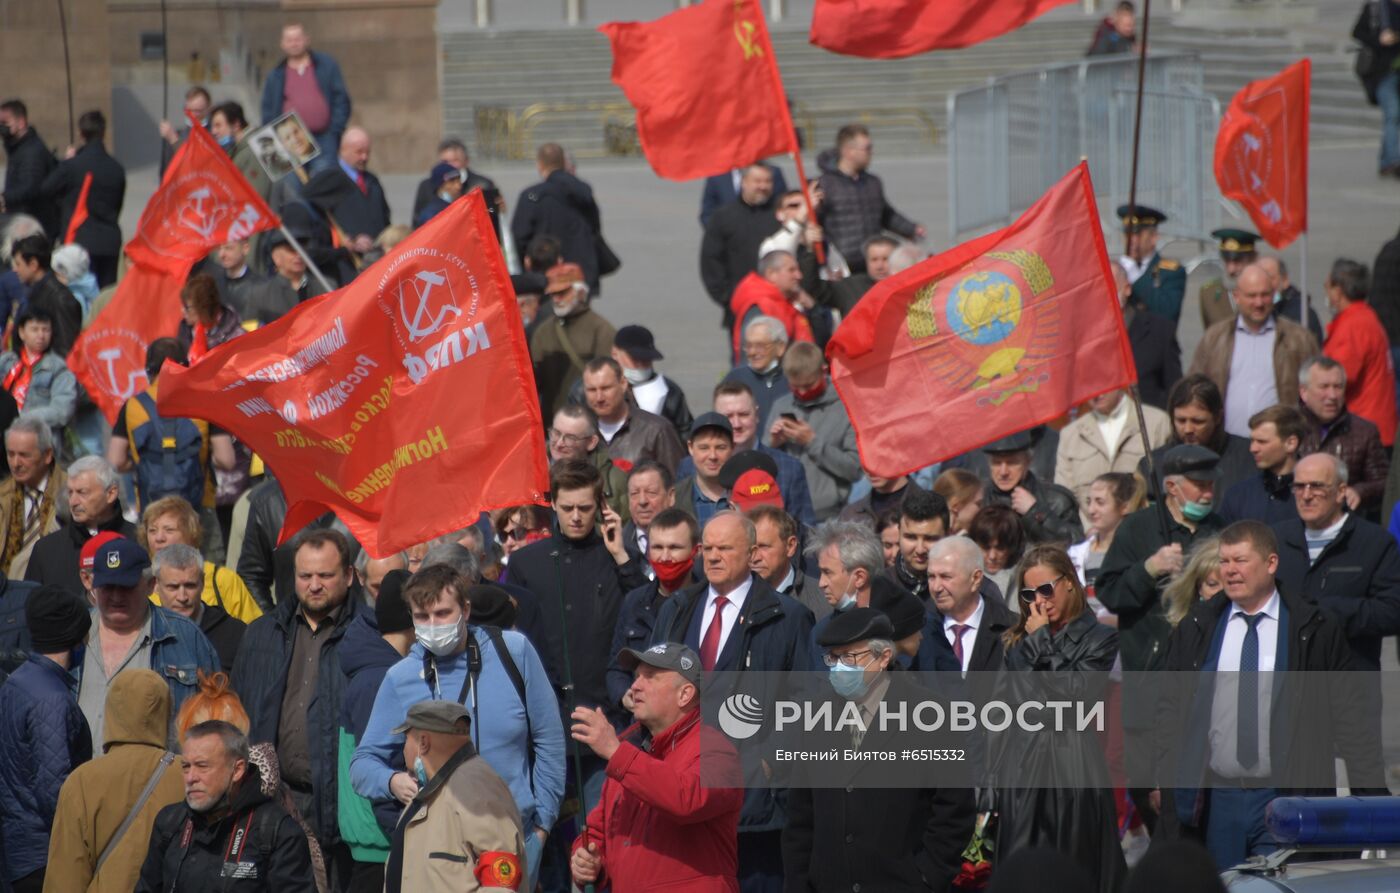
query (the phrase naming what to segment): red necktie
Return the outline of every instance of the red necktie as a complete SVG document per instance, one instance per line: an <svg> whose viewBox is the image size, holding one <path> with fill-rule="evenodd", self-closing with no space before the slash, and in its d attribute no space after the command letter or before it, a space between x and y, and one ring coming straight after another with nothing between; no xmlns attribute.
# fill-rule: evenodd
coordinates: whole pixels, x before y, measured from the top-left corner
<svg viewBox="0 0 1400 893"><path fill-rule="evenodd" d="M363 172L357 172L356 177L356 182L359 189L362 193L367 195L367 181Z"/></svg>
<svg viewBox="0 0 1400 893"><path fill-rule="evenodd" d="M953 649L961 671L964 664L964 657L963 636L971 627L966 624L954 624L952 627L955 637L953 643Z"/></svg>
<svg viewBox="0 0 1400 893"><path fill-rule="evenodd" d="M714 613L710 624L704 634L699 654L703 670L708 671L713 670L718 656L722 634L722 611L727 602L726 596L717 596L714 602Z"/></svg>

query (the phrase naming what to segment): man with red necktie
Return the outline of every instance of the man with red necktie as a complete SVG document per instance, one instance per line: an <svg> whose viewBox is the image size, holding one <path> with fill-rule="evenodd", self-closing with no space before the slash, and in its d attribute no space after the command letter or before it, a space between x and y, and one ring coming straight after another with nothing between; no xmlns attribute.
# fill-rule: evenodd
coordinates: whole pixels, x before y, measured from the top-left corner
<svg viewBox="0 0 1400 893"><path fill-rule="evenodd" d="M313 174L304 188L304 195L312 205L330 217L332 224L342 233L345 246L360 256L373 248L374 241L390 223L390 212L384 190L377 176L368 170L372 147L370 135L360 127L351 127L343 134L336 165L325 167Z"/></svg>

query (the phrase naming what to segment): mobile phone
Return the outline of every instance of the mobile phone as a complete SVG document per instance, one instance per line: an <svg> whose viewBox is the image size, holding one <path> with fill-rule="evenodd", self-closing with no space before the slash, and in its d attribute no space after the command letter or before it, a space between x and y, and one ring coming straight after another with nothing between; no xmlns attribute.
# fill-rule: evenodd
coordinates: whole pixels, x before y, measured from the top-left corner
<svg viewBox="0 0 1400 893"><path fill-rule="evenodd" d="M780 414L780 418L795 422L798 420L795 414L790 412L784 412Z"/></svg>

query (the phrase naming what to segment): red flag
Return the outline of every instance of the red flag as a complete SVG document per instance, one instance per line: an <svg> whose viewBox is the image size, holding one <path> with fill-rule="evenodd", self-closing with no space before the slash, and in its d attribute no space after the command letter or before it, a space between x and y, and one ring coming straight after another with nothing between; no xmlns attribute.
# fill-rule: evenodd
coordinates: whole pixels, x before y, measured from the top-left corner
<svg viewBox="0 0 1400 893"><path fill-rule="evenodd" d="M131 264L107 304L78 338L67 359L70 367L93 400L110 422L114 422L125 400L146 388L145 357L148 345L158 337L175 337L182 314L179 294L187 276L162 269L152 269L140 264Z"/></svg>
<svg viewBox="0 0 1400 893"><path fill-rule="evenodd" d="M876 475L895 477L1056 417L1092 396L1134 383L1136 374L1086 163L1081 163L1011 226L968 242L877 283L840 326L826 349L834 383L853 422L864 467Z"/></svg>
<svg viewBox="0 0 1400 893"><path fill-rule="evenodd" d="M63 244L70 244L75 241L77 232L88 218L87 202L94 175L90 172L84 175L79 194L63 240Z"/></svg>
<svg viewBox="0 0 1400 893"><path fill-rule="evenodd" d="M657 175L679 181L709 176L777 154L797 152L796 139L765 21L757 0L705 0L649 22L607 23L598 29L610 38L614 59L612 78L636 109L637 134L649 162Z"/></svg>
<svg viewBox="0 0 1400 893"><path fill-rule="evenodd" d="M192 369L169 365L162 371L159 406L163 414L204 417L241 438L274 469L290 506L282 533L293 532L329 507L339 515L372 556L383 556L475 522L481 510L543 500L549 484L541 417L521 319L480 190L435 217L347 287L300 305L278 321L216 348Z"/></svg>
<svg viewBox="0 0 1400 893"><path fill-rule="evenodd" d="M159 187L142 213L135 236L125 246L126 253L136 262L186 274L192 265L202 260L214 248L230 240L243 239L259 231L280 226L280 221L204 128L192 122L188 139L177 151Z"/></svg>
<svg viewBox="0 0 1400 893"><path fill-rule="evenodd" d="M810 34L810 43L836 53L869 58L900 58L933 50L965 47L1009 33L1055 7L1068 4L1072 0L888 0L816 0Z"/></svg>
<svg viewBox="0 0 1400 893"><path fill-rule="evenodd" d="M1215 148L1214 172L1222 194L1244 206L1261 235L1275 248L1284 248L1307 229L1307 199L1311 69L1310 59L1304 58L1272 78L1251 82L1235 95L1221 120Z"/></svg>

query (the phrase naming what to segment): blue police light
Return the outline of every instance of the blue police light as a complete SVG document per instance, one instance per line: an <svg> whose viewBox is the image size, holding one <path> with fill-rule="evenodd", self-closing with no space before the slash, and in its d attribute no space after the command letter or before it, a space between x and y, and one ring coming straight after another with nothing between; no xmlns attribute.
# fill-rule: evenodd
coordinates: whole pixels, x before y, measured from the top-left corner
<svg viewBox="0 0 1400 893"><path fill-rule="evenodd" d="M1297 847L1379 847L1400 845L1400 797L1281 797L1269 802L1266 813L1266 826L1282 845Z"/></svg>

